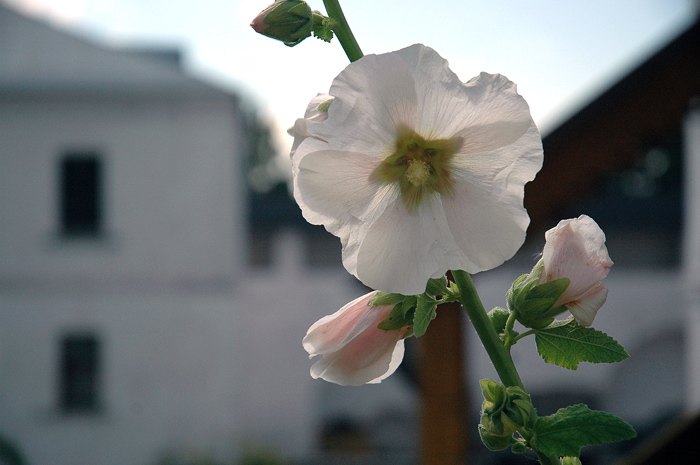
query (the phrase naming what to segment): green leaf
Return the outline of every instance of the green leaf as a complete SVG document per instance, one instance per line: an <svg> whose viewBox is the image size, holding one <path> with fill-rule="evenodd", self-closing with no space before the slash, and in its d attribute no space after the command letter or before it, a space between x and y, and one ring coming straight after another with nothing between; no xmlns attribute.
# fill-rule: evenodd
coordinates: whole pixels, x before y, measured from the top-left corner
<svg viewBox="0 0 700 465"><path fill-rule="evenodd" d="M627 423L621 419L606 412L590 410L584 403L558 410L554 415L538 418L534 427L534 435L531 442L536 450L546 455L569 456L579 457L580 447L588 445L595 445L634 438L636 434L635 430Z"/></svg>
<svg viewBox="0 0 700 465"><path fill-rule="evenodd" d="M565 320L557 321L543 329L535 330L535 339L538 352L546 362L558 365L568 369L575 370L580 362L603 363L618 362L630 357L624 348L612 338L603 332L591 328L578 325L572 317Z"/></svg>
<svg viewBox="0 0 700 465"><path fill-rule="evenodd" d="M413 323L413 329L415 337L420 337L425 333L431 320L435 318L436 314L437 302L433 299L424 295L417 296L417 303Z"/></svg>

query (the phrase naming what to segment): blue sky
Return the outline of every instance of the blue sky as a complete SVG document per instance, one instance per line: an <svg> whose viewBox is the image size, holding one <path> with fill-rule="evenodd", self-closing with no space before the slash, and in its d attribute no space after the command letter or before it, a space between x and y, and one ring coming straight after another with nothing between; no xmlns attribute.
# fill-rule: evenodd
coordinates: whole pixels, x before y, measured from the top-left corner
<svg viewBox="0 0 700 465"><path fill-rule="evenodd" d="M545 133L675 35L692 21L698 3L693 0L458 0L345 0L340 3L365 54L388 52L419 42L433 47L450 62L451 68L465 81L483 71L504 74L518 84L519 91L529 102L534 119ZM329 89L332 79L349 63L338 43L326 44L312 37L293 48L254 33L248 24L270 1L263 0L0 0L17 8L51 22L57 27L104 44L116 46L146 45L173 46L183 49L186 69L194 75L222 87L239 92L258 105L275 130L281 151L285 151L291 142L283 131L301 114L312 96ZM323 11L323 0L310 0L311 8Z"/></svg>

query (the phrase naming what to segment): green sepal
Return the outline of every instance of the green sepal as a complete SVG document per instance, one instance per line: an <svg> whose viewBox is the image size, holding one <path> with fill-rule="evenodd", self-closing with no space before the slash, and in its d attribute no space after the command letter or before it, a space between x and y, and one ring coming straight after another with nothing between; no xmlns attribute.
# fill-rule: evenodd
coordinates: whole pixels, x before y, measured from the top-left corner
<svg viewBox="0 0 700 465"><path fill-rule="evenodd" d="M590 410L584 403L558 410L552 415L538 418L534 427L534 434L530 442L536 450L546 455L578 457L580 453L580 448L587 445L595 445L634 438L636 434L635 430L627 423L621 419L606 412Z"/></svg>
<svg viewBox="0 0 700 465"><path fill-rule="evenodd" d="M420 337L426 333L429 324L436 316L437 301L433 297L423 294L416 297L417 301L413 322L413 331L415 337Z"/></svg>
<svg viewBox="0 0 700 465"><path fill-rule="evenodd" d="M491 403L499 406L505 402L506 398L506 390L505 386L498 382L493 380L486 379L482 379L479 381L483 396L485 400Z"/></svg>
<svg viewBox="0 0 700 465"><path fill-rule="evenodd" d="M503 436L495 435L489 432L488 429L481 425L480 424L478 428L480 437L483 443L489 450L496 451L504 450L515 441L512 435L505 435Z"/></svg>
<svg viewBox="0 0 700 465"><path fill-rule="evenodd" d="M429 279L429 280L426 286L425 294L433 297L445 294L447 290L448 283L447 279L444 275L442 278L434 279Z"/></svg>
<svg viewBox="0 0 700 465"><path fill-rule="evenodd" d="M334 100L334 98L330 98L322 102L317 106L317 110L320 112L328 112L330 106Z"/></svg>
<svg viewBox="0 0 700 465"><path fill-rule="evenodd" d="M388 317L379 323L378 328L387 331L397 330L413 324L413 318L415 307L410 307L399 301L393 308Z"/></svg>
<svg viewBox="0 0 700 465"><path fill-rule="evenodd" d="M286 45L291 47L296 45L311 35L314 28L314 23L313 14L309 5L304 0L277 0L264 10L254 19L253 24L256 31L268 37L281 41Z"/></svg>
<svg viewBox="0 0 700 465"><path fill-rule="evenodd" d="M388 305L394 305L398 303L403 302L406 298L406 296L400 294L381 292L383 291L378 291L377 293L368 303L369 306Z"/></svg>
<svg viewBox="0 0 700 465"><path fill-rule="evenodd" d="M526 452L526 451L530 449L527 444L524 440L517 440L512 444L511 449L511 451L516 454L522 454Z"/></svg>
<svg viewBox="0 0 700 465"><path fill-rule="evenodd" d="M587 327L580 326L573 317L563 320L559 320L544 328L535 330L535 341L539 355L548 363L559 365L565 368L575 370L580 362L601 363L612 363L622 361L630 356L619 343L603 332Z"/></svg>
<svg viewBox="0 0 700 465"><path fill-rule="evenodd" d="M555 316L565 311L565 307L554 307L554 305L570 284L569 278L563 278L539 284L544 265L541 259L529 274L520 276L513 284L506 295L509 309L515 312L520 323L529 328L537 329L546 327L552 323Z"/></svg>

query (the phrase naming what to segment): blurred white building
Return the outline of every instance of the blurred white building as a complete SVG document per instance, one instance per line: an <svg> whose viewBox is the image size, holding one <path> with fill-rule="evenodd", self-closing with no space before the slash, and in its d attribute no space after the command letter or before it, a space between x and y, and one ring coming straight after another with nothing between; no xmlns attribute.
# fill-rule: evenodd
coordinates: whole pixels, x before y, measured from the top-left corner
<svg viewBox="0 0 700 465"><path fill-rule="evenodd" d="M207 456L231 463L247 448L270 448L288 459L307 462L318 459L324 426L328 435L362 431L373 434L372 448L394 447L415 455L416 388L399 373L379 385L345 389L310 378L301 339L311 323L365 292L339 265L335 237L272 231L264 216L280 205L266 198L254 204L258 221L250 234L242 165L247 149L246 125L236 96L183 75L175 53L111 49L64 33L0 6L0 434L20 444L30 464L147 465ZM680 148L681 130L674 115L670 125L628 137L625 157L618 136L630 134L614 124L626 120L613 109L625 107L626 89L639 85L639 72L545 138L545 154L553 154L562 141L585 150L579 155L549 157L538 180L545 180L545 195L530 189L529 197L553 202L528 206L539 229L518 257L502 268L474 277L486 307L504 305L504 292L518 275L528 271L543 243L542 232L562 218L588 213L608 232L610 253L616 264L606 281L611 293L595 324L623 344L633 358L612 366L583 364L574 372L542 363L531 340L518 344L513 355L527 387L550 408L583 401L644 427L681 410L698 410L699 352L697 312L698 224L697 186L686 182L685 204L680 197L683 160L696 160L685 169L700 176L696 141ZM469 379L474 411L480 403L477 379L496 376L472 330L466 329ZM687 115L686 140L696 140L700 130L686 98L682 113ZM670 65L656 61L642 75L642 88L652 88L644 77ZM273 251L265 266L252 266L265 248ZM685 47L697 45L697 23ZM593 140L574 141L572 134L589 135ZM656 183L656 191L645 190L645 180ZM598 122L612 132L600 135ZM606 137L614 145L594 144Z"/></svg>
<svg viewBox="0 0 700 465"><path fill-rule="evenodd" d="M248 142L237 97L183 75L175 53L115 50L64 33L0 6L0 311L0 434L19 444L30 464L154 464L163 457L211 454L229 459L238 455L243 444L270 447L290 457L305 457L315 448L314 380L308 376L309 363L299 342L310 322L357 296L358 287L344 274L327 272L308 280L282 262L283 276L271 269L258 276L247 267L246 194L242 165ZM313 296L325 288L333 297Z"/></svg>

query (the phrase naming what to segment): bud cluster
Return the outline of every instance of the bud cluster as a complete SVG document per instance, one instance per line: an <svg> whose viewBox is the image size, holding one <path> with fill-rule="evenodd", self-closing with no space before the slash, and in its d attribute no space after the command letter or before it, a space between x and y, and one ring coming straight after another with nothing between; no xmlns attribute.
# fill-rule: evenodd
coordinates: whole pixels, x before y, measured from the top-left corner
<svg viewBox="0 0 700 465"><path fill-rule="evenodd" d="M529 396L525 391L516 386L507 387L495 381L485 379L480 381L484 401L482 405L481 420L479 427L479 433L484 444L491 450L501 450L511 445L516 446L524 452L522 441L514 438L513 434L518 431L529 430L534 426L537 416Z"/></svg>

